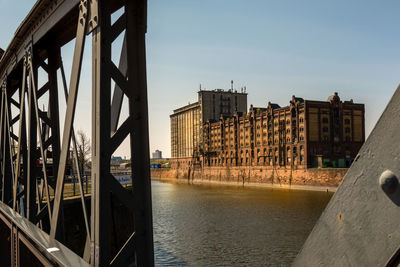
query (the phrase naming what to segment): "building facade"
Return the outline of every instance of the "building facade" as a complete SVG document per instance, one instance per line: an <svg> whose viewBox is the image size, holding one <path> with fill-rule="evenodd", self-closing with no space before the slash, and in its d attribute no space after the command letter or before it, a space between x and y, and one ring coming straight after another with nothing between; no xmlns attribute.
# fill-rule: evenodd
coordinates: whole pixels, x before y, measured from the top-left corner
<svg viewBox="0 0 400 267"><path fill-rule="evenodd" d="M200 90L198 93L198 101L196 102L174 110L172 115L170 115L171 131L171 158L186 158L199 157L203 152L203 123L209 121L215 121L219 120L220 116L232 116L236 112L246 112L247 108L247 94L242 92L238 92L231 89L226 91L221 89L217 89L213 90Z"/></svg>
<svg viewBox="0 0 400 267"><path fill-rule="evenodd" d="M203 125L203 136L201 165L206 166L269 166L275 168L285 167L294 168L321 167L349 167L365 140L365 125L364 116L365 112L363 104L356 104L351 100L342 102L336 92L325 101L306 100L293 96L289 106L281 107L276 104L269 103L266 108L258 108L250 107L249 113L235 112L233 116L221 116L218 122L208 122Z"/></svg>
<svg viewBox="0 0 400 267"><path fill-rule="evenodd" d="M158 150L154 150L156 151L152 153L152 159L162 159L162 151Z"/></svg>

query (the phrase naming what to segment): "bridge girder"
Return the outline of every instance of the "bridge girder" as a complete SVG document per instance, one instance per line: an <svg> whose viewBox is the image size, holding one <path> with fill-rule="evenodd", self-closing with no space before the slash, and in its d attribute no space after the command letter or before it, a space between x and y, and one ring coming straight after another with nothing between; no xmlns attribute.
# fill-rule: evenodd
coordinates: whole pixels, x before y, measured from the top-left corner
<svg viewBox="0 0 400 267"><path fill-rule="evenodd" d="M75 114L82 64L87 36L92 35L92 128L91 206L87 207L84 194L80 197L85 224L86 240L83 254L77 255L93 266L133 264L137 266L154 266L152 227L151 192L149 166L148 113L146 73L145 40L147 22L147 1L66 0L62 1L41 0L37 2L15 33L14 37L0 61L0 82L2 89L0 112L0 129L1 201L13 210L12 214L36 226L36 230L54 240L65 243L65 232L68 225L64 225L63 215L64 189L67 165L72 153L78 154L74 128ZM130 138L132 188L125 188L121 186L110 171L110 157L126 138ZM73 39L75 43L69 86L65 75L61 47ZM113 211L116 205L126 211L123 219L132 222L126 231L112 231L116 215ZM115 66L111 58L112 45L120 34L124 35L119 67ZM123 98L128 99L128 117L122 122L120 116ZM66 100L65 120L60 120L59 105L63 95ZM76 156L72 162L78 171L79 189L83 192L83 181ZM39 85L39 69L44 73L47 80ZM39 107L38 101L47 101L47 111ZM34 247L39 245L30 238L30 233L23 232L27 240L31 240ZM44 256L57 262L51 253L43 252ZM121 15L113 22L111 17L118 10ZM65 121L61 128L60 121ZM51 176L47 169L52 169Z"/></svg>

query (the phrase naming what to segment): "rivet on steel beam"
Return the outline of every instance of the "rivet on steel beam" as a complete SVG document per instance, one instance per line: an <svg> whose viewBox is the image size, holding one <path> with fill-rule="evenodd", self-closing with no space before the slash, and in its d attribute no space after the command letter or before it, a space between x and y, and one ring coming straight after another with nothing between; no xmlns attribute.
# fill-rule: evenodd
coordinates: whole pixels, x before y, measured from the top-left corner
<svg viewBox="0 0 400 267"><path fill-rule="evenodd" d="M379 184L383 191L387 194L393 194L396 190L398 186L399 182L397 177L396 176L393 172L389 170L385 170L381 175L379 178Z"/></svg>

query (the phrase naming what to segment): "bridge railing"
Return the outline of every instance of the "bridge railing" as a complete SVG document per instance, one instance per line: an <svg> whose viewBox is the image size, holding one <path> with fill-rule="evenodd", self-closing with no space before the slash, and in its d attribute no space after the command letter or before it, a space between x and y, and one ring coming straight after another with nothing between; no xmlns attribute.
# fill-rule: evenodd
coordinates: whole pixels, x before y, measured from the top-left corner
<svg viewBox="0 0 400 267"><path fill-rule="evenodd" d="M49 237L48 234L39 229L27 219L23 217L8 206L0 202L0 250L1 266L83 266L90 266L87 262L56 240Z"/></svg>

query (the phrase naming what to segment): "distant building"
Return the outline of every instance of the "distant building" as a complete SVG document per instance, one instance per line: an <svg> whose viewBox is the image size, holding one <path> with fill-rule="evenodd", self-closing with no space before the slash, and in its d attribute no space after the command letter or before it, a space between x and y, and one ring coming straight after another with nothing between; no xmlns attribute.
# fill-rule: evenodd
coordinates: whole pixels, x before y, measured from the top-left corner
<svg viewBox="0 0 400 267"><path fill-rule="evenodd" d="M118 156L112 156L110 162L111 167L116 168L118 168L120 165L124 160L123 161L122 157Z"/></svg>
<svg viewBox="0 0 400 267"><path fill-rule="evenodd" d="M170 117L171 125L171 154L172 158L181 158L197 156L201 154L203 131L202 125L206 122L219 120L221 115L225 117L233 116L235 111L242 112L246 112L247 108L247 93L234 91L233 89L229 90L216 89L214 90L200 90L198 93L198 102L176 109Z"/></svg>
<svg viewBox="0 0 400 267"><path fill-rule="evenodd" d="M122 169L131 168L132 164L131 166L131 162L125 162L123 163L122 163L118 166Z"/></svg>
<svg viewBox="0 0 400 267"><path fill-rule="evenodd" d="M123 162L123 161L122 157L118 156L112 156L111 159L111 163L119 163Z"/></svg>
<svg viewBox="0 0 400 267"><path fill-rule="evenodd" d="M162 159L162 151L158 150L154 150L156 151L152 153L152 159Z"/></svg>
<svg viewBox="0 0 400 267"><path fill-rule="evenodd" d="M275 168L344 167L349 167L365 140L365 111L364 104L353 103L353 100L342 102L336 92L325 101L306 100L293 96L289 106L281 107L277 104L269 103L267 107L255 107L251 106L249 112L235 112L232 116L226 117L221 114L219 121L208 121L202 125L202 136L200 145L202 153L199 157L176 158L172 163L172 168L188 166L197 162L202 166L268 166Z"/></svg>

